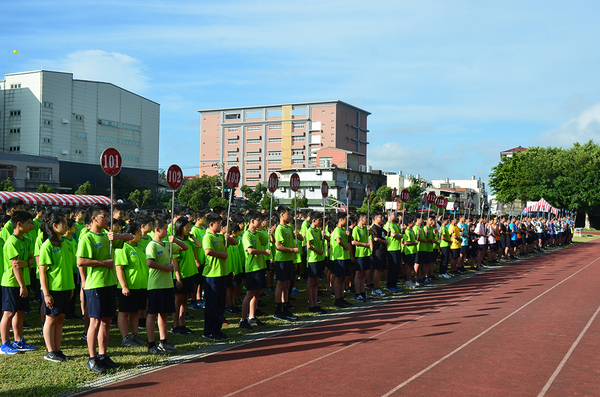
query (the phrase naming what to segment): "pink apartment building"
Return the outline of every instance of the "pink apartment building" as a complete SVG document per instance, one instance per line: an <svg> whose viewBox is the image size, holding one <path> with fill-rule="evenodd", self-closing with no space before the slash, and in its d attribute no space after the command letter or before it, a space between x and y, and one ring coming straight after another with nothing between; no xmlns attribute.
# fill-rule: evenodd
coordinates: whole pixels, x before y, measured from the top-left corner
<svg viewBox="0 0 600 397"><path fill-rule="evenodd" d="M306 167L318 167L317 151L324 148L332 147L346 150L358 155L358 165L366 166L367 148L367 118L371 113L341 101L332 101L235 108L200 110L201 118L200 175L217 175L223 166L226 171L232 166L238 166L242 175L240 185L254 186L259 182L266 181L271 172Z"/></svg>

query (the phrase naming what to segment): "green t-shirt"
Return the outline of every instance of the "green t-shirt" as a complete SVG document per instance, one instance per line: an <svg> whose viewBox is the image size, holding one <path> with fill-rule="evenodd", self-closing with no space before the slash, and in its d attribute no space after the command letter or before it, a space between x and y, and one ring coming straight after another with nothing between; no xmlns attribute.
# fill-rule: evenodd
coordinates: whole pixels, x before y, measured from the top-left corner
<svg viewBox="0 0 600 397"><path fill-rule="evenodd" d="M1 233L0 231L0 236L5 242L9 240L7 239L12 235L14 230L13 226L12 221L10 218L6 223L2 229Z"/></svg>
<svg viewBox="0 0 600 397"><path fill-rule="evenodd" d="M427 237L426 238L430 240L433 240L435 236L433 229L433 227L427 227L427 234L426 232ZM425 251L428 252L433 252L433 245L435 245L431 242L427 242L425 246Z"/></svg>
<svg viewBox="0 0 600 397"><path fill-rule="evenodd" d="M415 237L418 242L416 251L425 252L426 252L426 243L418 241L420 239L418 238L427 239L426 234L423 227L416 225L413 228L413 232L415 233Z"/></svg>
<svg viewBox="0 0 600 397"><path fill-rule="evenodd" d="M63 245L65 249L69 250L69 253L72 260L72 273L74 274L78 272L78 270L76 260L77 246L77 242L74 237L66 238L68 237L63 236L62 241L62 245Z"/></svg>
<svg viewBox="0 0 600 397"><path fill-rule="evenodd" d="M366 226L361 227L357 226L353 230L352 235L353 239L358 242L368 244L369 242L369 233ZM369 257L371 254L371 249L367 247L355 246L355 257L359 258L364 257Z"/></svg>
<svg viewBox="0 0 600 397"><path fill-rule="evenodd" d="M347 244L347 236L345 230L338 226L334 230L331 235L330 239L331 247L331 260L343 260L350 259L350 255L349 251L344 249L337 241L338 237L344 245Z"/></svg>
<svg viewBox="0 0 600 397"><path fill-rule="evenodd" d="M177 255L172 255L177 258L180 272L182 278L188 278L198 274L198 268L196 265L196 258L194 252L196 249L196 245L194 241L188 238L189 239L183 240L177 239L183 242L188 246L188 250L184 251L180 251ZM173 279L176 279L176 275L173 271Z"/></svg>
<svg viewBox="0 0 600 397"><path fill-rule="evenodd" d="M401 231L400 227L397 223L391 222L387 222L384 228L388 233L388 239L389 243L387 248L388 252L391 251L399 251L402 249L401 242L401 237L397 238L391 237L391 233L395 233L401 236Z"/></svg>
<svg viewBox="0 0 600 397"><path fill-rule="evenodd" d="M319 250L323 250L323 254L320 255L313 251L307 248L307 267L309 263L315 263L323 261L325 253L324 248L323 240L322 231L311 226L308 229L306 233L306 240L311 242L312 247Z"/></svg>
<svg viewBox="0 0 600 397"><path fill-rule="evenodd" d="M85 223L86 222L75 222L76 231L76 235L78 239L80 239L84 233L81 232L84 230L88 231L87 230Z"/></svg>
<svg viewBox="0 0 600 397"><path fill-rule="evenodd" d="M136 244L139 246L143 247L145 253L145 250L149 244L152 240L153 239L148 236L144 237L142 236L141 240Z"/></svg>
<svg viewBox="0 0 600 397"><path fill-rule="evenodd" d="M73 262L74 254L69 242L63 239L60 247L56 247L52 245L49 239L42 244L40 249L39 262L40 266L47 266L46 274L48 281L48 287L50 291L64 291L73 290L75 287L73 273Z"/></svg>
<svg viewBox="0 0 600 397"><path fill-rule="evenodd" d="M295 240L295 247L298 248L298 252L294 255L294 258L293 263L295 264L302 263L302 241L298 239L299 240Z"/></svg>
<svg viewBox="0 0 600 397"><path fill-rule="evenodd" d="M416 240L416 235L414 231L414 229L406 228L405 232L402 239L403 242L415 242ZM404 248L403 253L407 255L414 254L417 252L417 245L405 245Z"/></svg>
<svg viewBox="0 0 600 397"><path fill-rule="evenodd" d="M110 259L110 246L108 237L105 233L99 234L89 231L79 241L76 257L81 258L86 258L99 261ZM114 267L110 269L103 266L97 266L95 267L85 267L86 271L86 280L84 290L87 290L117 285L116 271Z"/></svg>
<svg viewBox="0 0 600 397"><path fill-rule="evenodd" d="M159 242L153 240L148 245L146 249L146 259L152 259L160 265L166 266L170 264L170 250L169 243ZM172 272L163 270L150 268L148 279L148 285L147 289L151 290L173 288L173 283ZM173 244L173 255L178 254L180 249L177 244Z"/></svg>
<svg viewBox="0 0 600 397"><path fill-rule="evenodd" d="M206 255L206 260L203 272L203 276L208 277L220 277L228 275L228 271L227 264L225 259L215 257L210 255ZM226 252L225 241L224 235L222 234L215 235L207 231L202 241L202 246L206 249L211 249L217 252Z"/></svg>
<svg viewBox="0 0 600 397"><path fill-rule="evenodd" d="M21 260L28 260L29 254L25 240L11 234L6 241L3 247L3 256L4 270L0 284L1 286L8 287L18 287L20 286L15 276L11 260L16 257ZM22 274L26 286L30 285L30 274L29 267L19 268L19 270Z"/></svg>
<svg viewBox="0 0 600 397"><path fill-rule="evenodd" d="M448 239L450 241L451 237L449 229L449 225L446 226L442 226L440 230L440 247L445 248L443 247L448 247L450 244L450 242L444 240L444 238Z"/></svg>
<svg viewBox="0 0 600 397"><path fill-rule="evenodd" d="M301 234L304 238L304 240L302 242L302 246L305 247L307 246L307 240L306 238L308 229L311 227L310 224L311 223L307 220L304 220L301 226Z"/></svg>
<svg viewBox="0 0 600 397"><path fill-rule="evenodd" d="M0 250L0 284L4 273L4 259L3 250ZM4 245L4 242L0 237L0 244L3 248Z"/></svg>
<svg viewBox="0 0 600 397"><path fill-rule="evenodd" d="M123 248L115 250L115 254L114 258L115 262L115 266L122 266L128 288L136 290L143 289L147 289L149 272L147 270L146 254L145 247L138 243L135 245L126 242Z"/></svg>
<svg viewBox="0 0 600 397"><path fill-rule="evenodd" d="M228 273L233 273L234 276L243 272L241 259L240 254L242 248L239 244L237 245L228 244L227 249L228 256L226 261L227 265L227 269Z"/></svg>
<svg viewBox="0 0 600 397"><path fill-rule="evenodd" d="M190 233L194 237L201 242L202 242L203 238L206 233L206 229L205 228L193 226ZM197 253L198 261L202 266L205 262L206 258L205 253L203 247L199 247L198 249L197 247Z"/></svg>
<svg viewBox="0 0 600 397"><path fill-rule="evenodd" d="M294 235L294 230L293 226L287 225L279 224L276 229L274 234L275 242L280 242L284 247L289 248L295 248ZM291 252L283 252L276 249L275 256L275 262L286 262L288 261L293 262L296 254Z"/></svg>
<svg viewBox="0 0 600 397"><path fill-rule="evenodd" d="M260 231L253 233L249 231L245 232L242 238L242 245L245 258L245 269L247 273L256 271L261 270L266 268L265 255L253 255L248 253L248 248L253 248L257 250L265 250L263 242L263 238L261 238L261 233Z"/></svg>

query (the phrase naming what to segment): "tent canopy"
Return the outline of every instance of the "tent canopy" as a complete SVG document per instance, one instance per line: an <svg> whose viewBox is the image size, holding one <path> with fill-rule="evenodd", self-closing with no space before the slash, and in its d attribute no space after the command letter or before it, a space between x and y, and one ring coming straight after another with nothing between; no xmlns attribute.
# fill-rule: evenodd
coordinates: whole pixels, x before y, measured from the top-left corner
<svg viewBox="0 0 600 397"><path fill-rule="evenodd" d="M89 206L96 203L101 204L110 205L111 201L109 197L97 195L80 195L64 194L42 193L18 192L12 192L0 191L0 203L4 203L13 197L19 198L25 202L25 204L36 205L69 206Z"/></svg>

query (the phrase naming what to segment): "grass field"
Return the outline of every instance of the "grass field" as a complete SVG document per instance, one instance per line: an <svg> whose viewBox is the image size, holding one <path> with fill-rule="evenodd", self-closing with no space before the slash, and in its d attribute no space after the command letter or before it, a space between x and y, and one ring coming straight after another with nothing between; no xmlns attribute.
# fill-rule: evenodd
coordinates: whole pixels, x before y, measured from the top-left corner
<svg viewBox="0 0 600 397"><path fill-rule="evenodd" d="M80 339L84 329L83 320L73 320L65 321L62 346L61 348L66 355L71 357L71 361L60 363L52 363L42 359L46 352L45 345L40 330L39 304L33 301L30 306L35 312L26 315L25 321L33 327L24 331L28 343L38 347L37 351L11 356L0 355L0 394L10 396L61 396L79 391L86 382L93 381L101 377L92 373L84 367L88 359L87 344ZM121 346L121 338L117 327L111 327L111 335L108 352L112 359L124 367L121 371L151 365L158 365L162 357L147 355L145 347L127 348ZM203 312L191 310L187 312L195 317L185 323L195 333L183 336L168 333L168 339L179 348L178 354L194 351L198 352L212 344L201 337L203 326ZM253 327L257 330L273 329L285 324L271 317L274 311L274 300L271 293L268 299L260 299L264 306L259 308L268 315L259 318L266 323L261 327ZM241 342L249 331L238 329L239 315L226 313L226 317L232 324L224 326L223 331L230 337L229 344ZM295 286L303 292L293 296L296 300L292 303L298 308L294 311L302 320L313 315L307 311L308 304L305 292L305 285L300 279ZM330 293L326 291L320 306L329 311L335 310ZM600 236L585 236L573 240L578 243L592 240ZM467 277L467 275L449 280L438 279L437 285L441 285ZM141 339L147 340L145 330L140 330ZM352 293L347 295L346 299L354 303ZM325 285L323 280L319 288L325 292ZM393 295L389 294L384 299L392 299ZM394 294L398 297L404 293ZM158 329L155 336L158 338Z"/></svg>

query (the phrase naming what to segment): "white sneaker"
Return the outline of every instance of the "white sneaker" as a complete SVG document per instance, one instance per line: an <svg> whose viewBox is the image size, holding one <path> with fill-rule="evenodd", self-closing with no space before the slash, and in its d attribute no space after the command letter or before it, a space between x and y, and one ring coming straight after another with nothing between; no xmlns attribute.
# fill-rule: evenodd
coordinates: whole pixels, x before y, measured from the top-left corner
<svg viewBox="0 0 600 397"><path fill-rule="evenodd" d="M379 289L374 289L373 291L372 289L371 295L378 296L382 297L385 296L385 293Z"/></svg>

